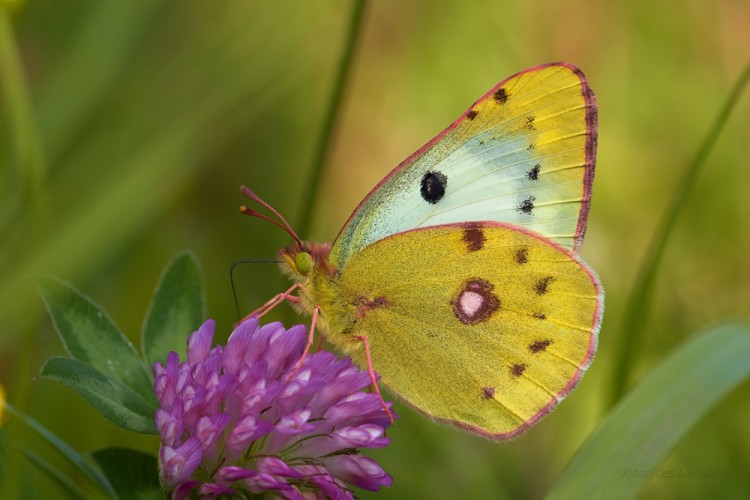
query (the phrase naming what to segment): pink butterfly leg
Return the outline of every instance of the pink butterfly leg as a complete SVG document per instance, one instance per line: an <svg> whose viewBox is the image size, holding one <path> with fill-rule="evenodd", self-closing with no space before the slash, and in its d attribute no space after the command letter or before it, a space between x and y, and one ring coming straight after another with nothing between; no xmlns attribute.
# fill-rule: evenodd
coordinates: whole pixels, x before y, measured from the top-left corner
<svg viewBox="0 0 750 500"><path fill-rule="evenodd" d="M319 313L319 307L315 306L313 310L312 315L311 322L309 330L307 343L304 350L302 355L289 376L288 381L290 381L294 377L301 367L305 359L308 354L314 340L314 331L317 321Z"/></svg>
<svg viewBox="0 0 750 500"><path fill-rule="evenodd" d="M252 317L261 317L269 312L278 305L285 301L288 301L294 304L299 303L300 299L297 297L290 294L301 287L301 285L297 283L284 292L276 295L259 308L247 315L235 324L234 327L235 327Z"/></svg>
<svg viewBox="0 0 750 500"><path fill-rule="evenodd" d="M363 342L365 348L365 352L368 366L368 372L370 376L373 386L380 400L381 404L383 408L387 414L392 426L395 421L392 413L385 402L382 396L377 383L377 378L376 378L371 359L369 344L367 340L366 336L356 336L357 339Z"/></svg>

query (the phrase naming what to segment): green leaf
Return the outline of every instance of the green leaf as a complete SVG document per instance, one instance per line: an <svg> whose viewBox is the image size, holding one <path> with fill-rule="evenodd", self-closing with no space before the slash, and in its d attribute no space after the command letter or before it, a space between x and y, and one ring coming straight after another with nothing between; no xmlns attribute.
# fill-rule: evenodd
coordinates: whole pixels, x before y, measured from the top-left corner
<svg viewBox="0 0 750 500"><path fill-rule="evenodd" d="M92 301L70 285L46 276L40 282L40 287L43 297L56 329L68 353L79 361L89 366L101 374L129 387L140 394L144 399L156 402L150 372L132 344L119 330L105 312Z"/></svg>
<svg viewBox="0 0 750 500"><path fill-rule="evenodd" d="M699 419L735 387L750 376L750 330L745 326L734 324L723 324L696 336L679 347L625 397L581 447L566 468L547 498L606 498L610 500L633 498L647 480L649 474L628 474L628 471L652 471L663 461L673 447Z"/></svg>
<svg viewBox="0 0 750 500"><path fill-rule="evenodd" d="M145 358L151 363L157 362L165 363L168 353L175 350L180 355L181 359L185 359L187 337L201 325L206 315L205 296L199 262L191 252L182 252L166 268L157 287L143 326L142 347Z"/></svg>
<svg viewBox="0 0 750 500"><path fill-rule="evenodd" d="M158 464L155 456L138 451L124 448L106 448L92 453L93 458L102 470L117 493L119 500L154 499L162 499L163 495L158 475Z"/></svg>
<svg viewBox="0 0 750 500"><path fill-rule="evenodd" d="M76 359L65 357L53 357L48 360L42 368L40 376L44 378L60 382L70 387L74 390L105 417L120 426L140 433L157 433L153 417L156 410L156 401L147 400L123 383L105 375L90 366Z"/></svg>

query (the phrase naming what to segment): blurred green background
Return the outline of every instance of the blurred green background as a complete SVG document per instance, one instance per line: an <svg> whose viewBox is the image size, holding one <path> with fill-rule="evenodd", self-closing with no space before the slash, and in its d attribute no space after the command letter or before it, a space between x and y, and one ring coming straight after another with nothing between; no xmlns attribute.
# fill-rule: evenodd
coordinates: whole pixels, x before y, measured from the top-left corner
<svg viewBox="0 0 750 500"><path fill-rule="evenodd" d="M297 226L310 208L301 205L346 33L352 2L178 1L135 0L116 2L31 0L4 17L0 43L1 126L0 217L0 378L11 400L82 452L120 444L156 453L156 437L134 437L101 418L70 390L51 382L32 380L46 357L63 353L35 287L34 277L47 273L72 283L103 306L135 343L160 270L180 249L192 249L204 264L209 312L226 336L237 318L228 276L231 263L240 258L270 258L289 238L272 225L239 215L239 185L246 183ZM664 2L505 1L441 2L424 0L408 2L373 1L367 7L331 151L314 204L309 239L331 240L361 198L399 162L439 132L496 82L526 67L564 59L581 67L597 95L600 109L598 166L584 257L599 273L608 294L598 357L578 389L554 413L529 432L509 443L495 444L431 423L399 405L401 419L391 432L392 446L373 455L394 478L394 486L378 495L382 498L539 498L550 488L573 453L602 419L611 398L624 307L649 242L686 169L750 55L750 2L740 0ZM750 318L750 95L739 101L680 216L657 277L651 309L626 364L635 382L694 330L725 317ZM715 408L683 439L660 470L717 471L711 478L656 477L647 484L643 496L665 498L740 497L750 491L750 387L746 383ZM248 313L286 286L274 265L242 266L236 274L241 310ZM14 86L13 49L18 51L26 86ZM43 475L25 470L37 478L40 491L61 494ZM35 444L19 425L14 441ZM282 307L275 318L299 321Z"/></svg>

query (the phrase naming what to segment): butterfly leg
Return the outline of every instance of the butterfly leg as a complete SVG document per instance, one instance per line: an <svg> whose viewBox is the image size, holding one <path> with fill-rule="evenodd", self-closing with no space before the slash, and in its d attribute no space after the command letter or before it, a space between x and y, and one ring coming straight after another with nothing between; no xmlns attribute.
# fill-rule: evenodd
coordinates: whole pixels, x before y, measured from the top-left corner
<svg viewBox="0 0 750 500"><path fill-rule="evenodd" d="M257 316L261 317L269 312L279 304L286 300L292 303L298 303L300 299L297 297L290 294L301 287L300 283L296 283L283 293L277 295L268 301L261 307L252 312L247 317Z"/></svg>
<svg viewBox="0 0 750 500"><path fill-rule="evenodd" d="M387 414L392 426L394 423L394 418L392 413L385 402L382 396L377 383L377 379L374 371L371 359L369 343L368 342L366 336L356 336L357 339L363 342L365 348L365 352L368 366L368 372L374 388L380 400L381 404L383 408Z"/></svg>
<svg viewBox="0 0 750 500"><path fill-rule="evenodd" d="M297 289L301 288L301 284L297 283L284 292L276 295L265 303L264 305L247 315L235 324L235 327L252 317L261 317L269 312L278 305L284 301L288 301L294 304L299 303L300 299L298 297L291 295Z"/></svg>
<svg viewBox="0 0 750 500"><path fill-rule="evenodd" d="M314 340L314 331L317 321L319 313L319 307L315 306L313 310L312 315L311 322L309 330L307 343L303 352L303 353L288 378L288 381L294 377L301 367L304 361L308 354Z"/></svg>

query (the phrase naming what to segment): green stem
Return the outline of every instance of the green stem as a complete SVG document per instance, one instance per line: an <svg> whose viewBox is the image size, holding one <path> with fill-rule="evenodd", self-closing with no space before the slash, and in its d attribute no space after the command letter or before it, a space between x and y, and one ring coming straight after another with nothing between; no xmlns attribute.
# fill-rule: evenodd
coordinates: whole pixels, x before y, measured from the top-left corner
<svg viewBox="0 0 750 500"><path fill-rule="evenodd" d="M620 345L614 367L614 377L610 405L614 405L622 396L629 383L631 363L641 336L648 314L650 299L653 292L653 283L667 243L673 231L677 219L686 204L704 163L736 105L750 77L750 62L738 78L717 118L689 167L685 173L670 205L664 215L659 227L652 239L626 306L619 338Z"/></svg>
<svg viewBox="0 0 750 500"><path fill-rule="evenodd" d="M304 237L308 236L313 217L313 207L315 196L319 192L323 171L330 154L334 133L334 129L341 111L344 95L350 73L351 65L357 44L366 6L366 0L355 0L350 17L348 30L338 67L338 72L335 78L321 132L312 161L310 178L306 184L302 196L300 223L297 228L299 236Z"/></svg>
<svg viewBox="0 0 750 500"><path fill-rule="evenodd" d="M0 8L0 83L3 105L7 110L12 136L14 152L14 164L17 171L12 177L10 172L4 172L8 179L20 181L22 197L19 204L22 210L24 205L28 203L27 208L31 210L30 219L34 233L35 243L40 243L39 239L43 233L43 224L44 216L42 190L45 170L44 155L32 110L30 97L17 47L10 15L7 8ZM6 207L6 215L8 208L12 213L16 207ZM8 217L5 221L14 220Z"/></svg>

